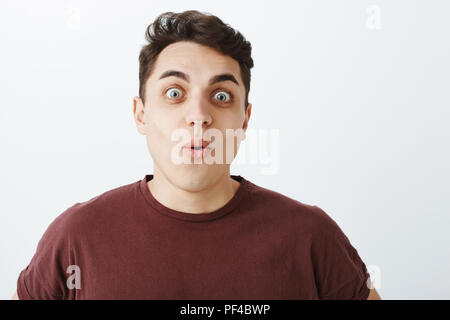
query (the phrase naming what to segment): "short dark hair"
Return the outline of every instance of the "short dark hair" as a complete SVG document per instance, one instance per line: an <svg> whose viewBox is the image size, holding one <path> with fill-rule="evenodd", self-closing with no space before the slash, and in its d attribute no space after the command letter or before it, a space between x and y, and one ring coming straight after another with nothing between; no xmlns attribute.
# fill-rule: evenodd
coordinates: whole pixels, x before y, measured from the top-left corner
<svg viewBox="0 0 450 320"><path fill-rule="evenodd" d="M253 66L253 60L251 56L251 45L240 32L234 29L217 17L208 13L200 12L196 10L190 10L179 13L166 12L159 15L146 29L145 38L149 43L143 46L140 52L139 59L139 96L145 104L145 87L146 81L150 76L154 68L154 65L159 54L166 46L179 41L190 41L210 47L225 55L229 56L236 60L239 64L242 78L246 91L245 104L245 110L247 110L248 104L248 96L250 89L251 74L250 70Z"/></svg>

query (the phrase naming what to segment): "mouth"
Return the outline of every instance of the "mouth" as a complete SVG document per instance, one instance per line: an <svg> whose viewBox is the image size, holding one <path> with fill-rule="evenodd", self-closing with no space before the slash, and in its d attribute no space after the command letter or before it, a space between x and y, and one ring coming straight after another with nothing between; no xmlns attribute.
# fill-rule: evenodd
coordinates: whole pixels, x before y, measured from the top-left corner
<svg viewBox="0 0 450 320"><path fill-rule="evenodd" d="M187 152L187 155L191 158L202 158L206 157L211 148L209 147L210 141L200 140L202 141L195 141L197 142L192 141L184 146L183 145L183 149Z"/></svg>
<svg viewBox="0 0 450 320"><path fill-rule="evenodd" d="M192 141L184 146L184 148L189 148L193 150L201 150L209 147L210 141L202 140L199 141L195 141L197 142Z"/></svg>

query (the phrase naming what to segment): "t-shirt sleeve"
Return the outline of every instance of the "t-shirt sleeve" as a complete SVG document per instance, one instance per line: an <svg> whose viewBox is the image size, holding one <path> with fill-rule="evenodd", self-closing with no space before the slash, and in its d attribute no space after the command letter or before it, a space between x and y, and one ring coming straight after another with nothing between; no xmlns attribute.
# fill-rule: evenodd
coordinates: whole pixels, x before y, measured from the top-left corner
<svg viewBox="0 0 450 320"><path fill-rule="evenodd" d="M370 277L365 264L362 260L357 251L352 245L347 237L334 221L329 218L330 222L321 230L316 233L313 238L311 255L313 262L316 285L318 291L319 299L330 300L366 300L370 291L368 284L370 284Z"/></svg>
<svg viewBox="0 0 450 320"><path fill-rule="evenodd" d="M37 248L28 266L20 272L17 282L17 292L20 300L32 300L37 299L42 300L71 299L73 290L69 290L66 284L67 278L70 274L66 274L67 267L71 265L70 240L70 235L68 228L67 214L70 211L65 211L52 222L48 227L38 243Z"/></svg>

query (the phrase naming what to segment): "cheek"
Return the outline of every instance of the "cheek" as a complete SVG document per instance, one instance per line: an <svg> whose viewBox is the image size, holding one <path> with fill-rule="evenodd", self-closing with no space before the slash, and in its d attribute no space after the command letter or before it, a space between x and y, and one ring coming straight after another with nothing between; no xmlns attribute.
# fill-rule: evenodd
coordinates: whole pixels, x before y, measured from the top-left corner
<svg viewBox="0 0 450 320"><path fill-rule="evenodd" d="M166 116L155 113L149 114L148 119L146 122L147 144L151 152L155 154L159 158L167 156L170 152L170 148L175 142L171 141L172 132L176 129L172 126L176 123L172 120L164 120L166 119L170 119Z"/></svg>

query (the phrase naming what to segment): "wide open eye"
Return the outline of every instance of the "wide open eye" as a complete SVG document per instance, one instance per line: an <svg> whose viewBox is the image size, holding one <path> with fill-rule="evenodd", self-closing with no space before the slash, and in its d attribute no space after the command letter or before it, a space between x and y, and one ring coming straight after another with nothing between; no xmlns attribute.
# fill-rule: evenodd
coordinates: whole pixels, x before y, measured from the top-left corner
<svg viewBox="0 0 450 320"><path fill-rule="evenodd" d="M170 98L178 99L180 98L182 93L180 89L176 88L171 88L166 91L166 96Z"/></svg>
<svg viewBox="0 0 450 320"><path fill-rule="evenodd" d="M218 91L214 96L216 99L222 102L230 102L232 100L232 96L229 92L225 91Z"/></svg>

